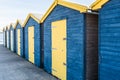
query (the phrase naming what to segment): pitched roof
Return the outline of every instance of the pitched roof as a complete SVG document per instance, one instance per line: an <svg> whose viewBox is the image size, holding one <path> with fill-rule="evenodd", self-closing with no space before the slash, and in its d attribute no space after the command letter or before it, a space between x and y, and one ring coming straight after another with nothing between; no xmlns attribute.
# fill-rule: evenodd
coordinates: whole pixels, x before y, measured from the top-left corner
<svg viewBox="0 0 120 80"><path fill-rule="evenodd" d="M61 0L55 0L51 6L45 14L40 21L42 24L44 21L49 15L52 11L58 4L72 9L79 11L82 13L83 13L87 12L88 8L85 6L75 3L65 1Z"/></svg>
<svg viewBox="0 0 120 80"><path fill-rule="evenodd" d="M22 27L23 21L21 20L17 20L14 26L15 29L19 23L20 24L22 28L23 26Z"/></svg>
<svg viewBox="0 0 120 80"><path fill-rule="evenodd" d="M97 10L96 11L100 9L103 5L109 1L110 0L97 0L89 7L93 10Z"/></svg>
<svg viewBox="0 0 120 80"><path fill-rule="evenodd" d="M9 30L10 29L10 25L7 25L6 28L6 30Z"/></svg>
<svg viewBox="0 0 120 80"><path fill-rule="evenodd" d="M14 29L16 24L15 23L11 23L10 25L10 29L12 26Z"/></svg>
<svg viewBox="0 0 120 80"><path fill-rule="evenodd" d="M22 26L24 27L28 21L30 17L32 18L39 23L40 23L40 19L42 18L42 14L39 14L32 13L28 14L28 15Z"/></svg>
<svg viewBox="0 0 120 80"><path fill-rule="evenodd" d="M6 27L3 27L3 31L7 30L6 29Z"/></svg>

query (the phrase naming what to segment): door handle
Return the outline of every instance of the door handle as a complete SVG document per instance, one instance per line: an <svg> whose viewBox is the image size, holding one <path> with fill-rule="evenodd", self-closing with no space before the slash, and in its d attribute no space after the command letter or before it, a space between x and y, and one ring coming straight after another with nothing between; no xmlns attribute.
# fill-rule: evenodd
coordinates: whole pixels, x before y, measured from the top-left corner
<svg viewBox="0 0 120 80"><path fill-rule="evenodd" d="M63 65L66 66L66 63L63 62Z"/></svg>
<svg viewBox="0 0 120 80"><path fill-rule="evenodd" d="M66 40L66 38L63 38L63 40Z"/></svg>

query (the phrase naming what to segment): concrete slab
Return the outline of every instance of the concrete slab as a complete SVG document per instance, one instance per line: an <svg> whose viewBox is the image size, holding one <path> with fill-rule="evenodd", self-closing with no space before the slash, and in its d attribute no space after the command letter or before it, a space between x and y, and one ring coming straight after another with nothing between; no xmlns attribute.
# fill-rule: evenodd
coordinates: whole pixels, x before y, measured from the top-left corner
<svg viewBox="0 0 120 80"><path fill-rule="evenodd" d="M56 78L47 73L43 70L39 68L27 61L17 55L6 48L2 45L0 45L0 80L57 80Z"/></svg>

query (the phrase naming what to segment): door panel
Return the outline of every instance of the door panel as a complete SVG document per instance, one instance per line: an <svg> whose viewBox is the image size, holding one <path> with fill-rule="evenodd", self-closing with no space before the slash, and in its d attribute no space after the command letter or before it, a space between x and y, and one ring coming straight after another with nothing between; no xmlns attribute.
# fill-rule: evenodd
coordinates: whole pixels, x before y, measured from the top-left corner
<svg viewBox="0 0 120 80"><path fill-rule="evenodd" d="M66 64L66 35L67 37L66 32L66 20L59 20L61 21L52 22L52 74L57 77L61 79L62 80L66 80L66 69L67 71Z"/></svg>
<svg viewBox="0 0 120 80"><path fill-rule="evenodd" d="M9 32L7 30L7 48L9 48Z"/></svg>
<svg viewBox="0 0 120 80"><path fill-rule="evenodd" d="M13 31L11 31L11 51L13 51L13 46L14 48L13 41Z"/></svg>
<svg viewBox="0 0 120 80"><path fill-rule="evenodd" d="M28 30L28 41L29 45L28 43L29 55L28 53L29 57L29 61L33 63L34 63L34 27L32 26L33 27L29 27Z"/></svg>
<svg viewBox="0 0 120 80"><path fill-rule="evenodd" d="M20 52L21 48L20 50L21 44L20 46L21 41L20 38L21 34L20 33L20 29L18 29L17 32L18 36L17 34L17 38L18 42L17 40L18 48L17 46L18 50L18 55L20 55Z"/></svg>
<svg viewBox="0 0 120 80"><path fill-rule="evenodd" d="M3 43L5 47L5 30L3 33Z"/></svg>

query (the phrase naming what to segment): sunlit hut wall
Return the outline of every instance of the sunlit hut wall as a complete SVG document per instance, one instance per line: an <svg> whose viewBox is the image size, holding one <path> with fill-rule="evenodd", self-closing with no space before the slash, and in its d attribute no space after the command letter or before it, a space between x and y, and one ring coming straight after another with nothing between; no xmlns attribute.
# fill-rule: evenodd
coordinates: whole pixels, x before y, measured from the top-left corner
<svg viewBox="0 0 120 80"><path fill-rule="evenodd" d="M6 35L5 42L5 47L7 47L7 27L3 27L5 28L5 37Z"/></svg>
<svg viewBox="0 0 120 80"><path fill-rule="evenodd" d="M22 25L23 21L19 20L18 19L15 25L15 46L16 46L15 50L18 55L22 57L26 56L24 54L24 36L23 32L24 34L24 29Z"/></svg>
<svg viewBox="0 0 120 80"><path fill-rule="evenodd" d="M44 48L44 58L43 56L44 64L44 69L49 73L51 73L58 78L62 80L97 80L98 76L97 71L98 73L98 35L98 17L96 13L88 13L87 11L88 7L73 3L60 0L61 1L55 0L54 2L47 12L43 17L41 20L41 24L44 29L44 42L43 40L44 45L43 50Z"/></svg>
<svg viewBox="0 0 120 80"><path fill-rule="evenodd" d="M5 47L5 28L3 28L2 32L3 30L3 44Z"/></svg>
<svg viewBox="0 0 120 80"><path fill-rule="evenodd" d="M40 33L41 35L40 28L40 20L42 15L40 14L34 14L30 13L27 17L23 25L24 26L24 30L25 40L24 38L25 46L25 58L31 62L32 63L39 67L43 66L41 64L41 45L40 47L41 43L40 41L41 41Z"/></svg>
<svg viewBox="0 0 120 80"><path fill-rule="evenodd" d="M4 26L3 31L3 43L6 48L6 28Z"/></svg>
<svg viewBox="0 0 120 80"><path fill-rule="evenodd" d="M99 13L99 57L100 55L99 60L99 80L119 80L120 78L120 73L119 75L120 69L120 63L119 65L120 59L120 8L119 10L120 4L120 0L96 0L96 2L92 4L91 8L92 8L93 11L98 11Z"/></svg>
<svg viewBox="0 0 120 80"><path fill-rule="evenodd" d="M15 47L15 43L14 39L15 37L14 38L15 35L15 24L13 22L10 26L10 30L9 28L10 34L10 50L14 52L15 52L15 48L14 50Z"/></svg>
<svg viewBox="0 0 120 80"><path fill-rule="evenodd" d="M4 36L3 38L4 35L3 28L0 28L0 44L3 44L4 47Z"/></svg>
<svg viewBox="0 0 120 80"><path fill-rule="evenodd" d="M10 41L9 36L10 38L9 30L9 26L10 25L6 26L6 30L7 36L7 47L9 50L10 46Z"/></svg>

